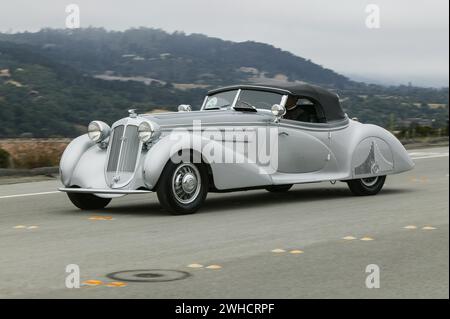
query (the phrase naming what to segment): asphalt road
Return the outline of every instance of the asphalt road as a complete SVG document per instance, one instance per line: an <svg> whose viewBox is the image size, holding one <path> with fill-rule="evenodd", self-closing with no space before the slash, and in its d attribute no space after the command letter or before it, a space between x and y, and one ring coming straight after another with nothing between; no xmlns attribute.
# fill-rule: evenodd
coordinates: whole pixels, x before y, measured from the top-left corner
<svg viewBox="0 0 450 319"><path fill-rule="evenodd" d="M54 192L59 184L56 180L0 185L0 297L5 298L409 298L449 298L449 151L447 147L411 151L417 167L410 172L388 177L384 190L379 195L370 197L353 197L344 183L298 185L286 194L272 194L263 190L222 194L209 194L204 208L195 215L171 216L161 210L155 194L129 196L114 200L108 207L100 211L82 212L73 207L64 194ZM78 264L82 282L90 281L91 285L82 284L80 288L69 289L65 287L67 264ZM367 289L365 267L370 264L378 265L380 272L380 288ZM118 280L111 279L106 275L127 270L141 270ZM138 279L147 282L131 282L127 279ZM116 280L124 284L110 284Z"/></svg>

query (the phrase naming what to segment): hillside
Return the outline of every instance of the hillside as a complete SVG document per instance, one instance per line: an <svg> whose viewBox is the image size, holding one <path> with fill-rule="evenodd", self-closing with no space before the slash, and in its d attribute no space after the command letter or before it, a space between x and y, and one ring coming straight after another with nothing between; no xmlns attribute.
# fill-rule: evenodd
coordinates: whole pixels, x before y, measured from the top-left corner
<svg viewBox="0 0 450 319"><path fill-rule="evenodd" d="M106 31L102 29L90 28L72 31L46 29L36 33L0 34L0 137L27 136L47 137L52 136L75 136L84 130L88 122L93 119L102 119L110 123L126 114L126 110L132 106L144 111L150 111L155 108L174 109L178 104L188 103L198 108L204 94L208 89L227 84L270 80L287 81L302 81L319 84L340 94L344 108L350 116L358 117L362 121L391 127L411 118L434 120L434 125L445 126L448 119L448 89L428 89L404 86L387 87L356 82L312 62L267 44L252 42L236 43L196 34L188 35L179 32L170 34L160 30L140 28L121 32Z"/></svg>
<svg viewBox="0 0 450 319"><path fill-rule="evenodd" d="M165 82L180 83L221 84L264 77L272 78L278 76L285 77L290 81L307 81L342 88L349 84L349 79L302 58L267 44L251 42L235 43L197 34L187 35L178 32L170 34L160 30L142 28L129 30L122 32L106 31L102 29L89 28L70 31L46 29L36 33L26 33L7 35L0 35L0 40L33 45L46 56L59 62L91 75L102 74L111 71L121 76L141 76Z"/></svg>
<svg viewBox="0 0 450 319"><path fill-rule="evenodd" d="M146 111L150 110L156 106L168 109L172 109L181 102L194 104L198 102L204 94L204 90L197 89L186 91L176 90L170 86L152 85L145 85L134 82L127 82L105 81L87 76L72 68L53 61L46 57L35 52L32 47L4 42L0 42L0 137L29 136L41 137L62 136L76 136L85 131L86 125L93 119L102 119L110 123L127 114L127 110L131 107Z"/></svg>

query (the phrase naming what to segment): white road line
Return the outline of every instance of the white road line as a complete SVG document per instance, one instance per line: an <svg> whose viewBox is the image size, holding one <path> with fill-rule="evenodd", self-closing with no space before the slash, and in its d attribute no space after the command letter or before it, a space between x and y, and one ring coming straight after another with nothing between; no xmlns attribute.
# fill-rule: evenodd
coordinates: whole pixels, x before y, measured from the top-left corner
<svg viewBox="0 0 450 319"><path fill-rule="evenodd" d="M440 154L432 155L428 155L417 157L412 157L412 160L425 159L432 158L447 157L449 156L448 152L447 154Z"/></svg>
<svg viewBox="0 0 450 319"><path fill-rule="evenodd" d="M32 193L24 194L8 195L4 196L0 196L0 199L12 198L21 197L33 196L46 195L52 194L61 193L60 191L52 191L48 192Z"/></svg>

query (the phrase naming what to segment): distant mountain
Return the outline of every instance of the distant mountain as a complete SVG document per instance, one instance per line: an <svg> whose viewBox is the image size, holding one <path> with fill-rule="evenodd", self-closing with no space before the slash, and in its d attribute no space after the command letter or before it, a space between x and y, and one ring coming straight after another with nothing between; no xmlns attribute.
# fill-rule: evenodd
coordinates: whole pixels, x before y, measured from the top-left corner
<svg viewBox="0 0 450 319"><path fill-rule="evenodd" d="M0 34L0 137L18 136L22 135L39 137L56 136L75 136L84 131L90 119L100 119L110 123L127 114L126 110L132 106L142 111L150 111L156 108L174 110L178 104L185 103L198 107L207 90L219 86L242 82L287 81L305 81L323 86L338 93L346 112L362 121L392 127L394 122L400 122L409 118L420 118L434 120L435 125L445 126L448 120L448 89L428 89L409 86L384 86L351 81L346 77L300 57L266 44L253 42L236 43L196 34L188 35L178 32L170 34L160 30L142 28L119 32L93 28L74 30L60 30L46 29L36 33Z"/></svg>
<svg viewBox="0 0 450 319"><path fill-rule="evenodd" d="M94 28L74 30L61 30L45 29L36 33L0 34L0 40L33 45L37 51L54 60L91 75L105 74L127 77L144 77L170 83L227 84L242 81L260 80L266 78L285 79L291 81L306 81L343 89L351 83L347 78L312 62L267 44L252 42L235 43L197 34L188 35L178 32L170 34L161 30L143 28L117 32Z"/></svg>
<svg viewBox="0 0 450 319"><path fill-rule="evenodd" d="M84 74L70 66L57 62L36 51L35 47L27 45L0 41L0 137L34 136L39 137L64 136L73 137L85 132L86 126L92 119L99 119L111 123L116 120L127 115L127 108L137 108L141 111L149 111L157 107L175 111L175 106L181 103L198 104L205 93L205 89L178 90L169 85L163 86L159 84L146 85L135 82L104 81Z"/></svg>

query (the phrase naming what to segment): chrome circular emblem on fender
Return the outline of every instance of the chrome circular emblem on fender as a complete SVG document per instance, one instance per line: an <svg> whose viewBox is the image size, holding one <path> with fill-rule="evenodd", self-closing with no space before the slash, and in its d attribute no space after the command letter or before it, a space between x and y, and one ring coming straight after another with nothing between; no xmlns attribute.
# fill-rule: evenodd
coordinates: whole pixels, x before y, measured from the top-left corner
<svg viewBox="0 0 450 319"><path fill-rule="evenodd" d="M380 168L378 164L376 163L374 163L371 167L371 171L373 174L377 174L379 172Z"/></svg>
<svg viewBox="0 0 450 319"><path fill-rule="evenodd" d="M369 178L365 178L361 179L362 183L363 184L368 187L374 186L378 181L379 177L371 177Z"/></svg>
<svg viewBox="0 0 450 319"><path fill-rule="evenodd" d="M183 204L188 204L194 201L197 197L200 192L201 184L201 179L199 171L195 165L191 163L181 163L176 169L173 175L172 182L172 189L176 199Z"/></svg>

